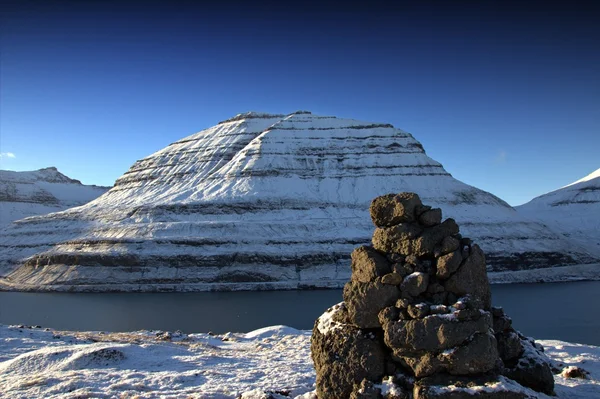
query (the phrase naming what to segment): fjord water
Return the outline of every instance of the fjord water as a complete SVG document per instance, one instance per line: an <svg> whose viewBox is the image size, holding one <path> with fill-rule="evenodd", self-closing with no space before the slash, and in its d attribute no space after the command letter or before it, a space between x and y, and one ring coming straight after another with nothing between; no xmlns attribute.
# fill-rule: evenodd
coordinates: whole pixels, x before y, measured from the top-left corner
<svg viewBox="0 0 600 399"><path fill-rule="evenodd" d="M68 330L130 331L145 329L191 332L244 332L267 326L283 324L300 329L311 329L316 318L328 307L342 300L342 290L308 290L296 291L170 293L34 293L0 292L0 324L24 324ZM494 306L502 306L513 321L514 326L524 334L539 339L557 339L572 342L600 345L600 302L596 299L600 288L600 281L541 284L526 284L492 285L493 300Z"/></svg>

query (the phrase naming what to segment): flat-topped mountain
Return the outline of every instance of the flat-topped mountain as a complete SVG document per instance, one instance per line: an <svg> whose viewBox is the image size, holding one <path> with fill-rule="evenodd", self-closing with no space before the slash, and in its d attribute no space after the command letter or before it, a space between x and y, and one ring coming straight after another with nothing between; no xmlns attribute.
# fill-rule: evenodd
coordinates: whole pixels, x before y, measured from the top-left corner
<svg viewBox="0 0 600 399"><path fill-rule="evenodd" d="M535 198L526 204L516 207L519 213L539 220L573 240L584 246L596 256L600 256L600 168L585 177L559 189Z"/></svg>
<svg viewBox="0 0 600 399"><path fill-rule="evenodd" d="M5 278L1 280L5 287L22 289L97 290L159 290L260 289L310 287L339 287L348 279L350 272L349 254L355 246L369 242L373 229L367 210L373 197L392 192L410 191L418 193L425 203L444 208L447 216L456 218L466 235L477 240L486 252L490 270L509 270L595 262L589 255L560 235L550 232L543 224L525 219L505 202L491 194L456 180L437 162L427 156L421 144L410 134L387 124L316 115L302 111L287 115L275 115L251 112L239 115L176 142L134 164L105 195L81 207L54 214L28 219L2 232L0 262Z"/></svg>
<svg viewBox="0 0 600 399"><path fill-rule="evenodd" d="M49 167L33 171L26 171L20 172L5 170L0 170L0 228L11 223L12 221L35 215L39 215L64 210L71 207L82 205L94 199L108 191L109 187L104 187L92 185L84 185L79 181L68 177L61 173L54 167Z"/></svg>

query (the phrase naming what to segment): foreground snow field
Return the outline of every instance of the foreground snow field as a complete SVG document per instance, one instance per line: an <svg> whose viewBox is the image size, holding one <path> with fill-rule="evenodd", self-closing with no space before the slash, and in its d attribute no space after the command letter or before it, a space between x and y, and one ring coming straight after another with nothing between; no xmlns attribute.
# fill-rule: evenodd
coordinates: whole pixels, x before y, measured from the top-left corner
<svg viewBox="0 0 600 399"><path fill-rule="evenodd" d="M20 326L0 326L0 397L5 398L231 398L255 399L272 398L315 398L315 375L310 356L310 331L303 331L284 326L273 326L246 333L229 333L220 335L154 331L142 331L126 333L82 332L67 332ZM558 367L579 366L590 373L587 379L567 378L560 375L555 376L558 398L600 398L600 347L583 345L550 340L539 341ZM550 398L539 393L539 398Z"/></svg>

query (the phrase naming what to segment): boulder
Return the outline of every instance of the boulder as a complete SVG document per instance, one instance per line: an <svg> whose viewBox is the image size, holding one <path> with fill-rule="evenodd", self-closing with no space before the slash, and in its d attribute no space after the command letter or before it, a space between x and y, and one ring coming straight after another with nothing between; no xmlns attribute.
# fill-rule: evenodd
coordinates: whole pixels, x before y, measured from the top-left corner
<svg viewBox="0 0 600 399"><path fill-rule="evenodd" d="M415 297L426 291L428 286L429 280L429 275L421 272L414 272L404 278L400 286L401 293L404 297L404 293L410 297Z"/></svg>
<svg viewBox="0 0 600 399"><path fill-rule="evenodd" d="M345 285L343 292L344 301L347 307L349 316L352 323L359 328L380 328L381 326L378 319L378 315L381 310L394 304L399 298L399 293L398 286L383 284L379 278L376 282L364 283L351 281Z"/></svg>
<svg viewBox="0 0 600 399"><path fill-rule="evenodd" d="M417 378L421 378L439 373L448 373L454 375L475 375L485 373L495 368L499 367L498 356L494 336L486 332L476 334L468 340L453 348L438 353L427 351L418 351L414 352L403 350L395 351L394 354L397 359L404 364L409 367Z"/></svg>
<svg viewBox="0 0 600 399"><path fill-rule="evenodd" d="M486 268L485 255L477 244L472 246L468 257L459 268L444 284L446 290L458 296L462 296L469 295L473 300L477 302L478 307L488 310L491 306L491 293Z"/></svg>
<svg viewBox="0 0 600 399"><path fill-rule="evenodd" d="M351 255L351 261L352 279L356 281L365 283L374 281L376 277L382 276L391 272L390 265L385 256L383 256L374 249L374 248L366 246L360 246L353 251Z"/></svg>
<svg viewBox="0 0 600 399"><path fill-rule="evenodd" d="M418 195L414 193L401 193L399 194L390 194L381 196L374 199L370 206L370 213L373 223L378 227L385 227L407 222L411 222L415 220L415 208L422 205L421 201Z"/></svg>
<svg viewBox="0 0 600 399"><path fill-rule="evenodd" d="M425 228L419 237L416 238L410 242L410 252L406 254L412 254L421 257L434 257L436 248L445 238L459 233L459 228L454 219L449 218L440 224L436 226Z"/></svg>
<svg viewBox="0 0 600 399"><path fill-rule="evenodd" d="M435 208L426 211L419 215L419 223L424 226L429 227L437 225L441 223L442 217L442 212L440 208Z"/></svg>
<svg viewBox="0 0 600 399"><path fill-rule="evenodd" d="M437 353L446 349L455 347L464 342L470 337L477 333L485 333L491 328L492 322L490 314L485 314L476 320L459 321L451 315L431 315L423 319L403 320L387 324L383 326L384 331L385 343L390 349L408 349L419 351L429 351L433 353Z"/></svg>
<svg viewBox="0 0 600 399"><path fill-rule="evenodd" d="M347 311L344 306L338 305L322 315L315 323L311 340L311 355L316 371L317 394L320 399L336 399L350 397L355 384L360 384L362 380L377 381L383 377L385 370L385 353L381 338L371 332L365 332L353 325L335 321L347 319L348 315L342 314Z"/></svg>
<svg viewBox="0 0 600 399"><path fill-rule="evenodd" d="M522 385L530 388L536 391L545 393L549 395L554 395L554 379L550 362L541 349L542 347L527 339L522 338L521 342L523 349L522 355L512 364L506 364L502 374L516 381Z"/></svg>
<svg viewBox="0 0 600 399"><path fill-rule="evenodd" d="M440 279L445 279L449 278L452 273L457 271L462 261L462 256L460 251L456 250L456 251L441 256L437 259L436 272L436 277Z"/></svg>
<svg viewBox="0 0 600 399"><path fill-rule="evenodd" d="M404 223L389 227L376 228L372 238L372 243L374 248L379 251L393 253L400 255L411 255L413 250L412 239L417 237L421 234L423 230L420 226L412 224Z"/></svg>

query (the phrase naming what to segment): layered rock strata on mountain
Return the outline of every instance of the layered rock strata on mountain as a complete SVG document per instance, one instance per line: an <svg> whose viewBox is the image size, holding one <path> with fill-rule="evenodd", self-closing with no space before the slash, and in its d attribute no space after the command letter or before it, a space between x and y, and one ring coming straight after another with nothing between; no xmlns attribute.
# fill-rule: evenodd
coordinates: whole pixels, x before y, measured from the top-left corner
<svg viewBox="0 0 600 399"><path fill-rule="evenodd" d="M585 177L559 189L535 198L529 202L515 208L522 215L539 220L565 236L583 246L596 256L600 256L600 168Z"/></svg>
<svg viewBox="0 0 600 399"><path fill-rule="evenodd" d="M290 115L242 114L178 141L134 164L105 195L80 208L29 219L0 232L0 283L1 288L26 290L135 291L341 287L349 276L349 254L355 246L369 242L373 227L366 214L371 198L393 191L416 191L429 203L442 207L486 250L488 266L493 270L506 270L586 263L594 261L565 238L550 232L543 224L526 220L499 198L454 179L441 165L426 155L421 144L408 133L389 125L296 112Z"/></svg>
<svg viewBox="0 0 600 399"><path fill-rule="evenodd" d="M5 170L0 170L0 228L9 224L14 221L27 217L61 211L71 207L82 205L95 199L109 190L109 187L82 184L79 180L72 179L59 172L54 166L34 171L24 171L20 172Z"/></svg>
<svg viewBox="0 0 600 399"><path fill-rule="evenodd" d="M453 219L442 220L442 210L423 205L416 193L379 196L370 206L371 217L376 227L371 246L357 247L352 254L352 274L343 291L344 302L329 309L317 319L313 330L311 352L317 375L317 394L320 399L368 399L499 398L520 398L535 397L536 391L553 395L554 381L549 359L543 354L543 348L514 329L510 319L500 307L492 307L491 294L486 272L485 255L479 246L459 233L459 227Z"/></svg>

